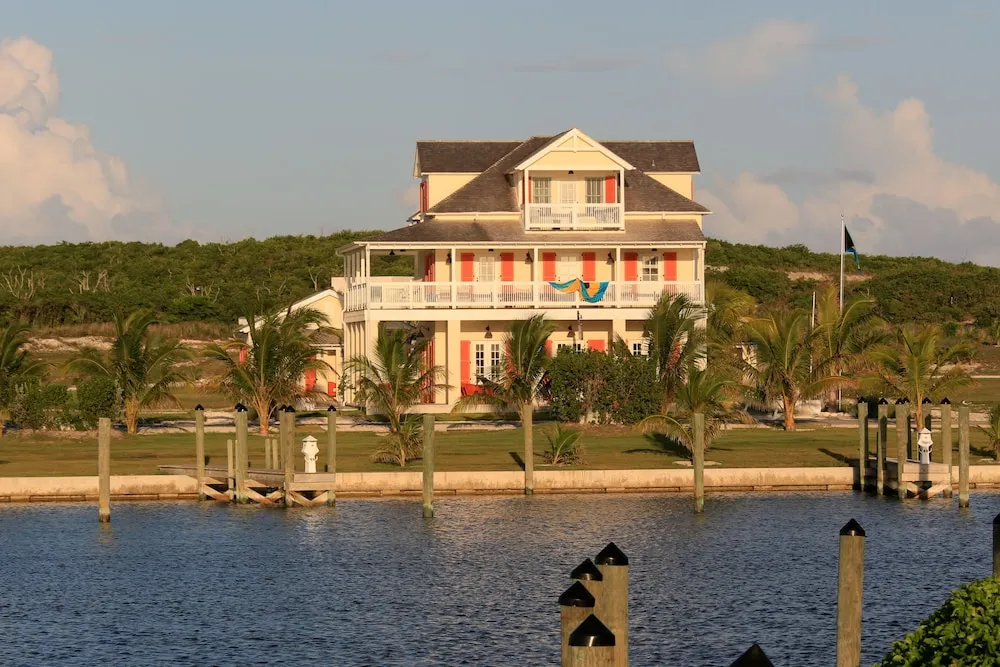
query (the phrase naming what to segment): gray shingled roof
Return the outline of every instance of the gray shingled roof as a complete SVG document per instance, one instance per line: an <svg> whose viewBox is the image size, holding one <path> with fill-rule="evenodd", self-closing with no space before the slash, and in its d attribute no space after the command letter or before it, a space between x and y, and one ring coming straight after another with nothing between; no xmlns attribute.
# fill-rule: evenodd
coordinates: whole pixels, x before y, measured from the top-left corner
<svg viewBox="0 0 1000 667"><path fill-rule="evenodd" d="M417 141L417 159L421 171L425 173L480 173L523 143L522 141L446 141Z"/></svg>
<svg viewBox="0 0 1000 667"><path fill-rule="evenodd" d="M396 243L401 244L416 243L520 243L568 244L591 243L639 243L662 244L670 242L701 242L706 238L695 220L647 221L626 221L624 232L573 232L567 231L545 232L525 232L521 221L487 221L473 222L429 220L390 231L368 240L373 243Z"/></svg>
<svg viewBox="0 0 1000 667"><path fill-rule="evenodd" d="M659 212L708 213L709 209L655 180L641 171L633 170L625 172L625 186L624 203L626 212Z"/></svg>
<svg viewBox="0 0 1000 667"><path fill-rule="evenodd" d="M601 145L625 160L638 170L646 172L701 172L693 141L598 141Z"/></svg>

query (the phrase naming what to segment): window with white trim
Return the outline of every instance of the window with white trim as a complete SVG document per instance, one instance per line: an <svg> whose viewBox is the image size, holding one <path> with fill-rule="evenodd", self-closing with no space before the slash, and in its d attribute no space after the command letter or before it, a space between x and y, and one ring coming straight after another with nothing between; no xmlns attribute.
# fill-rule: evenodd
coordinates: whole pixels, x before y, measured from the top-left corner
<svg viewBox="0 0 1000 667"><path fill-rule="evenodd" d="M648 342L645 338L640 340L633 340L631 343L631 351L634 356L648 356Z"/></svg>
<svg viewBox="0 0 1000 667"><path fill-rule="evenodd" d="M581 258L579 254L571 253L564 253L559 256L557 274L557 279L561 282L572 280L581 276Z"/></svg>
<svg viewBox="0 0 1000 667"><path fill-rule="evenodd" d="M478 263L478 282L496 282L496 268L495 257L490 254L479 256Z"/></svg>
<svg viewBox="0 0 1000 667"><path fill-rule="evenodd" d="M501 366L501 344L497 342L489 343L475 343L474 347L473 370L473 375L477 381L481 378L492 379L498 379Z"/></svg>
<svg viewBox="0 0 1000 667"><path fill-rule="evenodd" d="M647 282L659 281L659 275L658 256L654 254L642 256L641 264L640 281Z"/></svg>
<svg viewBox="0 0 1000 667"><path fill-rule="evenodd" d="M559 184L559 188L560 204L573 204L577 203L577 183L574 181L561 181Z"/></svg>
<svg viewBox="0 0 1000 667"><path fill-rule="evenodd" d="M490 367L489 371L491 379L498 380L499 378L501 367L501 347L499 343L490 343Z"/></svg>
<svg viewBox="0 0 1000 667"><path fill-rule="evenodd" d="M481 378L486 376L485 365L485 343L476 343L474 353L474 364L473 373L474 377L477 381Z"/></svg>
<svg viewBox="0 0 1000 667"><path fill-rule="evenodd" d="M551 203L552 199L551 187L552 181L550 177L531 177L531 199L532 203Z"/></svg>
<svg viewBox="0 0 1000 667"><path fill-rule="evenodd" d="M579 352L583 351L583 347L582 343L575 342L569 341L564 342L560 342L556 343L556 351L558 351L565 348Z"/></svg>
<svg viewBox="0 0 1000 667"><path fill-rule="evenodd" d="M586 204L595 204L604 203L604 179L596 177L588 177L586 180Z"/></svg>

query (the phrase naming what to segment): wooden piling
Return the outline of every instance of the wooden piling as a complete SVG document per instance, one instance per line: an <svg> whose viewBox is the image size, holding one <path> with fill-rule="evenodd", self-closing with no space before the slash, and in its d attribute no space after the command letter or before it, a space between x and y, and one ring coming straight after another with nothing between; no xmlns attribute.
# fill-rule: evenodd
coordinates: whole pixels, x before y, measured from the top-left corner
<svg viewBox="0 0 1000 667"><path fill-rule="evenodd" d="M247 492L248 470L248 417L246 408L241 404L237 404L235 416L236 433L235 448L235 501L240 504L249 502Z"/></svg>
<svg viewBox="0 0 1000 667"><path fill-rule="evenodd" d="M336 502L336 473L337 427L336 416L337 412L334 406L330 405L328 409L327 418L327 457L326 472L334 476L328 491L328 506L334 506Z"/></svg>
<svg viewBox="0 0 1000 667"><path fill-rule="evenodd" d="M109 418L99 418L98 429L98 469L99 487L98 491L99 507L99 523L107 523L111 521L110 508L110 470L111 454L110 450L111 436L111 423Z"/></svg>
<svg viewBox="0 0 1000 667"><path fill-rule="evenodd" d="M868 425L868 403L860 399L857 404L858 416L859 440L859 470L857 490L865 490L865 481L868 459L868 446L869 442Z"/></svg>
<svg viewBox="0 0 1000 667"><path fill-rule="evenodd" d="M273 469L272 464L271 442L270 438L264 437L264 465L265 469L269 470Z"/></svg>
<svg viewBox="0 0 1000 667"><path fill-rule="evenodd" d="M592 613L570 634L568 644L567 659L562 662L564 667L618 667L625 664L617 662L616 655L619 642L615 634Z"/></svg>
<svg viewBox="0 0 1000 667"><path fill-rule="evenodd" d="M572 632L578 628L587 618L593 614L595 603L595 596L578 580L559 596L558 601L560 609L561 645L561 665L565 667L569 666L569 638Z"/></svg>
<svg viewBox="0 0 1000 667"><path fill-rule="evenodd" d="M230 499L234 500L234 478L235 474L234 455L234 441L231 439L227 439L227 488L230 493Z"/></svg>
<svg viewBox="0 0 1000 667"><path fill-rule="evenodd" d="M704 447L705 427L704 414L695 412L692 416L693 442L694 500L694 512L699 513L704 511ZM617 629L611 630L617 634Z"/></svg>
<svg viewBox="0 0 1000 667"><path fill-rule="evenodd" d="M952 410L951 403L948 398L943 398L941 402L941 438L942 462L947 466L948 480L947 487L943 493L944 497L949 498L953 497L953 477L952 464L953 448L952 425Z"/></svg>
<svg viewBox="0 0 1000 667"><path fill-rule="evenodd" d="M533 446L533 405L530 402L522 407L521 411L522 427L524 431L524 495L533 495L534 479Z"/></svg>
<svg viewBox="0 0 1000 667"><path fill-rule="evenodd" d="M852 519L840 530L838 577L837 622L837 667L859 667L861 663L861 638L864 548L865 531L856 520Z"/></svg>
<svg viewBox="0 0 1000 667"><path fill-rule="evenodd" d="M907 431L909 422L909 406L904 403L898 402L895 406L896 414L897 458L897 493L900 500L905 500L907 496L906 484L903 480L908 447L908 435Z"/></svg>
<svg viewBox="0 0 1000 667"><path fill-rule="evenodd" d="M600 570L589 557L570 572L570 578L583 584L596 599L602 595L603 576Z"/></svg>
<svg viewBox="0 0 1000 667"><path fill-rule="evenodd" d="M283 439L282 454L281 454L284 465L284 474L285 506L292 506L289 495L294 478L295 467L293 450L295 437L294 427L295 423L295 416L294 409L289 406L282 412L281 418L283 425L281 429L281 436Z"/></svg>
<svg viewBox="0 0 1000 667"><path fill-rule="evenodd" d="M422 453L423 473L423 518L432 518L434 514L433 504L434 486L434 430L435 418L433 414L423 414L423 449Z"/></svg>
<svg viewBox="0 0 1000 667"><path fill-rule="evenodd" d="M202 405L198 404L195 408L195 426L196 466L197 484L199 500L207 500L207 495L201 491L204 485L205 471L205 453L204 432L205 420L204 409Z"/></svg>
<svg viewBox="0 0 1000 667"><path fill-rule="evenodd" d="M888 447L887 442L888 408L888 403L882 398L878 404L877 413L878 418L877 429L876 458L876 495L884 495L885 470Z"/></svg>
<svg viewBox="0 0 1000 667"><path fill-rule="evenodd" d="M909 405L907 402L906 434L907 438L906 442L907 446L907 459L918 460L918 454L913 439L913 422L915 418L915 414L909 412Z"/></svg>
<svg viewBox="0 0 1000 667"><path fill-rule="evenodd" d="M596 600L595 614L613 633L616 641L613 664L617 667L628 667L628 558L612 541L596 555L594 561L603 577L601 596Z"/></svg>
<svg viewBox="0 0 1000 667"><path fill-rule="evenodd" d="M968 405L961 405L958 409L959 433L959 508L965 508L969 507L969 464L970 454L969 425L970 409Z"/></svg>

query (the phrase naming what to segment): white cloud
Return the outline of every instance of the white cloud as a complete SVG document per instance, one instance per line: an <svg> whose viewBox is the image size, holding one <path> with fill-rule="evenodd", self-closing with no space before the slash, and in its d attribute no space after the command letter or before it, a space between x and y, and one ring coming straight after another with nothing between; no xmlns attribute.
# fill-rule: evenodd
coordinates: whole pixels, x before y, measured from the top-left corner
<svg viewBox="0 0 1000 667"><path fill-rule="evenodd" d="M782 66L800 60L817 41L817 30L814 24L781 19L770 19L757 24L747 33L727 39L715 41L701 51L676 51L668 57L668 66L679 72L705 72L714 78L729 82L741 83L764 79L771 76Z"/></svg>
<svg viewBox="0 0 1000 667"><path fill-rule="evenodd" d="M60 98L59 79L53 67L53 55L51 50L27 37L0 40L0 241L7 243L24 243L113 238L145 238L167 234L167 219L158 201L133 182L121 158L98 151L91 140L89 129L84 125L71 123L57 115Z"/></svg>
<svg viewBox="0 0 1000 667"><path fill-rule="evenodd" d="M945 159L936 153L931 119L922 100L912 98L899 102L894 109L879 112L862 104L856 85L850 77L840 76L833 88L822 92L836 118L841 167L827 179L817 178L800 203L794 203L778 185L745 172L730 182L714 184L704 198L717 213L707 221L708 233L735 240L777 243L803 242L818 250L836 251L840 214L847 215L858 250L894 254L920 254L1000 265L1000 186L985 173ZM851 174L866 174L871 178L852 178Z"/></svg>

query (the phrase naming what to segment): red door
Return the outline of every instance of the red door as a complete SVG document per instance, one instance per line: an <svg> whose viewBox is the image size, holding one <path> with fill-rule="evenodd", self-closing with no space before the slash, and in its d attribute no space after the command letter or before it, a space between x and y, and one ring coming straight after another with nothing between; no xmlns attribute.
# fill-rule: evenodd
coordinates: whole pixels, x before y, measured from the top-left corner
<svg viewBox="0 0 1000 667"><path fill-rule="evenodd" d="M460 280L463 282L470 282L474 281L474 261L475 257L474 253L461 253L460 258L461 267Z"/></svg>
<svg viewBox="0 0 1000 667"><path fill-rule="evenodd" d="M624 270L624 280L633 282L638 280L638 254L634 252L626 252L624 255L624 261L625 265Z"/></svg>
<svg viewBox="0 0 1000 667"><path fill-rule="evenodd" d="M500 253L501 263L500 277L502 282L513 282L514 278L514 253Z"/></svg>
<svg viewBox="0 0 1000 667"><path fill-rule="evenodd" d="M583 268L583 281L592 281L596 280L596 253L592 252L582 252Z"/></svg>
<svg viewBox="0 0 1000 667"><path fill-rule="evenodd" d="M551 282L556 280L556 253L552 252L544 252L542 255L542 278L544 281Z"/></svg>

